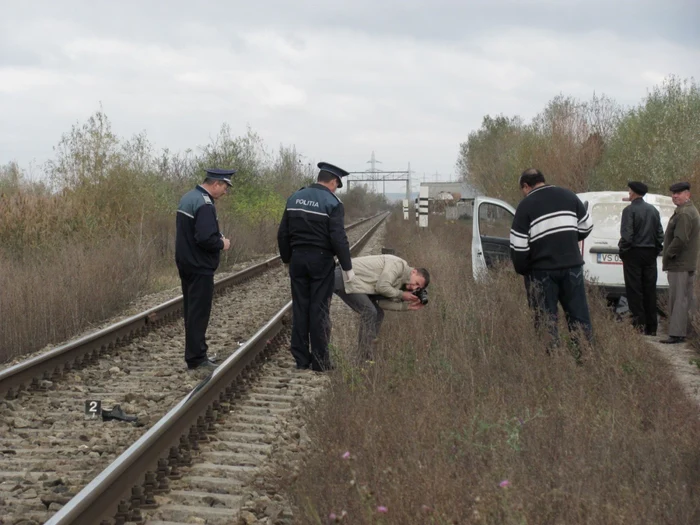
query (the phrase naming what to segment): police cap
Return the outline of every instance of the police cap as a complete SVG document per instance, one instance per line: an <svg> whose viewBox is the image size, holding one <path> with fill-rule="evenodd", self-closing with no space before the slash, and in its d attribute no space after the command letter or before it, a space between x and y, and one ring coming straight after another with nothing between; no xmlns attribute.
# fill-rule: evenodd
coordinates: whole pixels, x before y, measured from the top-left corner
<svg viewBox="0 0 700 525"><path fill-rule="evenodd" d="M648 191L648 186L641 182L633 181L628 182L628 187L636 194L642 196L646 195Z"/></svg>
<svg viewBox="0 0 700 525"><path fill-rule="evenodd" d="M690 190L690 183L686 182L678 182L670 186L669 190L673 193L678 193L683 191Z"/></svg>
<svg viewBox="0 0 700 525"><path fill-rule="evenodd" d="M215 180L223 181L227 183L227 185L232 186L231 180L231 176L235 174L236 170L227 169L209 168L205 168L206 176L207 178Z"/></svg>
<svg viewBox="0 0 700 525"><path fill-rule="evenodd" d="M321 173L325 172L330 174L334 176L338 179L338 188L343 188L342 177L349 176L348 172L338 167L326 162L320 162L316 165L320 170Z"/></svg>

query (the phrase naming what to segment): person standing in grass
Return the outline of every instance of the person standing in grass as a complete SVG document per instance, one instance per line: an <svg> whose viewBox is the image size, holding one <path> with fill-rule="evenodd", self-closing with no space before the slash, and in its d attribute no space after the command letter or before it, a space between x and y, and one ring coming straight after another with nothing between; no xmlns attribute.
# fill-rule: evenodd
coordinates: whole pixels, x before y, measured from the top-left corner
<svg viewBox="0 0 700 525"><path fill-rule="evenodd" d="M658 273L657 266L657 257L661 254L663 247L663 230L658 209L654 206L645 202L643 198L649 188L642 182L632 181L628 183L630 204L622 212L620 233L621 237L618 244L620 257L623 263L623 270L626 294L634 326L646 335L655 336L657 329L657 297L656 290Z"/></svg>
<svg viewBox="0 0 700 525"><path fill-rule="evenodd" d="M700 214L691 201L690 186L689 182L678 182L669 187L673 202L677 207L667 226L664 242L662 258L662 270L668 272L669 292L669 314L668 337L660 342L666 344L676 344L681 343L687 338L690 313L694 310L695 305L694 292L694 284L700 241Z"/></svg>
<svg viewBox="0 0 700 525"><path fill-rule="evenodd" d="M214 273L219 266L220 252L230 249L230 240L224 237L220 231L214 201L226 194L231 185L231 177L237 171L220 169L207 169L204 182L183 196L178 207L176 225L176 252L175 257L183 292L183 311L185 327L185 360L189 370L198 369L211 370L217 366L208 356L207 351L206 334L213 300L214 284Z"/></svg>
<svg viewBox="0 0 700 525"><path fill-rule="evenodd" d="M592 341L592 329L584 282L583 259L578 243L589 235L593 227L591 218L580 199L570 190L546 184L544 175L538 169L527 169L520 175L519 184L524 197L517 207L510 234L510 252L515 271L524 277L529 307L535 312L536 327L546 326L552 338L551 346L558 345L558 303L562 305L570 331L581 329L588 340ZM577 357L580 357L580 345L576 345Z"/></svg>

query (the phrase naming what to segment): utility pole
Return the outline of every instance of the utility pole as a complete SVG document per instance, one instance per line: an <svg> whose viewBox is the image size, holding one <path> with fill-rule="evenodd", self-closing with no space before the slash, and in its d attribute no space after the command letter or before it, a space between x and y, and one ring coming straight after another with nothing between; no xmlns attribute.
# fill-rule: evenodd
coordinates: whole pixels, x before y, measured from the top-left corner
<svg viewBox="0 0 700 525"><path fill-rule="evenodd" d="M393 171L378 170L376 165L382 161L377 160L374 151L372 151L371 159L365 163L370 164L370 168L363 171L355 171L349 172L347 183L349 184L352 175L353 183L362 182L373 182L372 186L368 188L372 191L376 191L376 184L380 179L383 183L383 194L386 199L386 182L405 182L406 186L406 196L410 200L411 188L411 180L410 161L408 165L408 171ZM365 187L369 186L365 183Z"/></svg>
<svg viewBox="0 0 700 525"><path fill-rule="evenodd" d="M370 172L373 176L371 178L375 179L377 170L376 169L376 165L377 163L381 163L381 161L376 160L375 153L373 150L371 156L371 160L366 162L371 164ZM385 188L385 182L384 177L382 178L383 182L383 194L386 195Z"/></svg>
<svg viewBox="0 0 700 525"><path fill-rule="evenodd" d="M411 194L410 196L411 190L411 174L410 161L408 164L407 178L406 181L406 201L410 201Z"/></svg>

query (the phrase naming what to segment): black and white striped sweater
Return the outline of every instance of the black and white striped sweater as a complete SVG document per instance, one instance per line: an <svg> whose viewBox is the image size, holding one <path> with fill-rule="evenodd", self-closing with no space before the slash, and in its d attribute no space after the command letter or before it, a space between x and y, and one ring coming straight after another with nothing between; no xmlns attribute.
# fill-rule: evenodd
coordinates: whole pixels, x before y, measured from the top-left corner
<svg viewBox="0 0 700 525"><path fill-rule="evenodd" d="M517 273L524 275L534 270L551 270L568 268L583 265L583 260L578 243L589 235L593 227L592 221L581 200L570 190L550 185L544 185L533 190L518 205L510 234L510 246L511 258Z"/></svg>

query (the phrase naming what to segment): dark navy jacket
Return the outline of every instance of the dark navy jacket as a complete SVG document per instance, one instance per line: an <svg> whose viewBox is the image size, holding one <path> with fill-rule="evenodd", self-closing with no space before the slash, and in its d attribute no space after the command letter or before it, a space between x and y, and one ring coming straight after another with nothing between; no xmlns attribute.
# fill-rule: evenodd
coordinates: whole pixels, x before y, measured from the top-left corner
<svg viewBox="0 0 700 525"><path fill-rule="evenodd" d="M342 202L327 188L320 184L313 184L294 193L287 201L285 210L278 231L278 245L281 258L284 263L289 263L294 248L303 246L320 248L336 255L343 270L347 271L352 269L350 250L344 226L344 208Z"/></svg>
<svg viewBox="0 0 700 525"><path fill-rule="evenodd" d="M219 264L220 252L224 247L223 237L219 230L218 221L214 204L210 194L202 186L198 186L183 196L178 206L176 224L176 240L175 255L177 267L182 270L189 272L208 275L213 275Z"/></svg>

